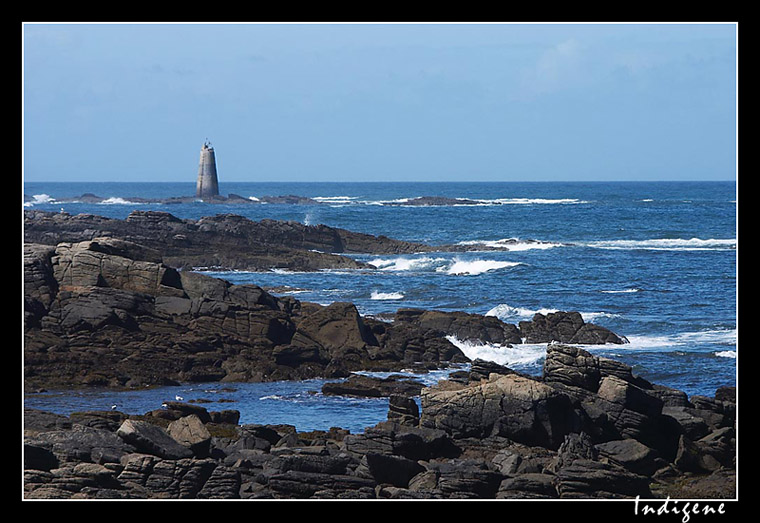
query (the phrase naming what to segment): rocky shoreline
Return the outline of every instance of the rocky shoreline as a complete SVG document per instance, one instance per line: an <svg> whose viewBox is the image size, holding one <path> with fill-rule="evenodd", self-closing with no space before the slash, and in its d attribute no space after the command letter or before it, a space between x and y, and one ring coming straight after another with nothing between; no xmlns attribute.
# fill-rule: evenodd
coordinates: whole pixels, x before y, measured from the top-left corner
<svg viewBox="0 0 760 523"><path fill-rule="evenodd" d="M421 390L421 410L410 395L391 393L387 419L357 435L336 427L326 431L299 432L293 425L239 424L238 410L210 411L199 405L167 401L162 409L132 416L116 411L79 412L67 417L30 409L24 411L24 499L625 499L734 499L736 495L735 389L720 388L714 398L694 397L636 378L625 364L597 357L575 347L549 343L543 377L530 377L487 363L473 371Z"/></svg>
<svg viewBox="0 0 760 523"><path fill-rule="evenodd" d="M54 246L31 243L24 244L25 387L29 390L91 386L132 387L206 381L273 381L318 377L341 378L359 370L396 371L409 367L436 368L469 360L447 337L505 345L557 341L568 343L623 343L627 340L600 326L584 322L578 312L558 312L513 325L494 318L469 313L399 309L391 322L361 316L352 303L338 302L326 306L273 295L253 284L237 285L196 272L179 270L165 264L158 250L123 239L102 237L75 243L64 242Z"/></svg>
<svg viewBox="0 0 760 523"><path fill-rule="evenodd" d="M314 271L326 269L347 269L376 268L347 255L356 254L400 255L430 252L458 252L492 250L509 250L510 242L505 242L500 247L481 244L436 246L355 232L323 225L306 225L293 221L262 220L257 222L238 215L226 214L204 217L198 220L181 219L167 212L134 210L123 220L88 214L71 215L65 212L55 213L43 211L24 210L24 242L54 246L64 242L73 243L91 240L98 237L118 238L142 245L157 251L165 263L175 268L189 270L204 268L220 270L269 271L276 269L296 271Z"/></svg>
<svg viewBox="0 0 760 523"><path fill-rule="evenodd" d="M189 270L202 251L223 253L232 262L234 253L258 242L263 252L279 241L282 249L304 250L304 245L338 245L347 253L356 245L401 250L418 246L334 229L278 222L263 224L228 215L191 221L156 212L134 212L124 221L84 215L25 212L24 279L24 390L28 393L46 389L88 387L136 388L192 382L262 382L320 377L348 379L325 387L324 394L389 397L388 420L355 435L341 428L304 433L289 425L240 425L238 411L209 412L197 405L167 401L165 408L139 415L111 411L75 413L68 417L24 409L24 497L28 499L435 499L699 497L730 499L736 495L736 389L720 388L713 398L693 396L643 380L622 363L597 357L571 344L626 343L625 337L584 321L578 312L556 312L513 325L495 318L461 312L401 309L388 321L361 316L352 303L315 304L272 295L254 284L237 285ZM548 343L542 377L528 376L489 362L471 361L450 341L450 337L509 346L522 343ZM446 368L454 363L471 365L431 388L409 380L368 378L356 372ZM233 261L250 264L248 256Z"/></svg>

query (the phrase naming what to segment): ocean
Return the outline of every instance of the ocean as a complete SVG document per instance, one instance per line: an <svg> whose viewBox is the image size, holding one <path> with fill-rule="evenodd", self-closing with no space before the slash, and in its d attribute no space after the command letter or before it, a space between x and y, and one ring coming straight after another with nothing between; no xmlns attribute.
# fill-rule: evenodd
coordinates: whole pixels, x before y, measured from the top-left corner
<svg viewBox="0 0 760 523"><path fill-rule="evenodd" d="M175 204L131 203L130 198L165 198L194 195L194 183L25 183L23 208L93 214L122 219L135 209L163 210L181 218L195 219L212 214L233 213L258 221L265 218L317 224L434 245L477 243L509 247L507 251L439 252L400 256L363 254L353 256L374 265L376 269L254 273L203 271L234 283L253 283L302 300L326 304L336 301L352 301L363 315L384 315L406 306L494 315L511 324L530 319L536 312L579 311L586 321L601 325L628 339L627 345L585 346L591 353L625 362L642 378L696 395L712 396L718 386L737 385L737 336L737 188L735 182L688 182L320 183L226 183L220 179L220 192L254 199L263 196L295 195L314 198L320 205L179 203ZM209 410L234 409L241 411L241 423L289 423L301 430L325 430L336 425L356 433L386 418L387 399L330 398L320 394L322 379L303 382L268 384L195 384L142 391L57 391L25 395L26 406L67 414L73 411L107 409L114 405L124 412L141 414L177 397L206 402ZM517 345L511 348L452 340L471 358L489 359L527 373L541 374L545 345ZM427 195L478 201L476 205L414 206L407 202ZM87 193L107 198L103 203L59 202ZM432 383L446 373L432 373L418 377Z"/></svg>

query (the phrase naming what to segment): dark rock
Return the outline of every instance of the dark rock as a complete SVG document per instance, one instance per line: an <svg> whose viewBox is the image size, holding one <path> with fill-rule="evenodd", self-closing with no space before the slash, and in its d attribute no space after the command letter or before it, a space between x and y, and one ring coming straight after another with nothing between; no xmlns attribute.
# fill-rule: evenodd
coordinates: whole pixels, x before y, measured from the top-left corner
<svg viewBox="0 0 760 523"><path fill-rule="evenodd" d="M497 374L502 375L511 374L515 374L515 372L507 367L493 362L480 359L476 359L471 362L470 371L468 377L468 381L478 382L482 379L488 380L491 374Z"/></svg>
<svg viewBox="0 0 760 523"><path fill-rule="evenodd" d="M215 411L209 412L210 420L212 423L219 424L225 424L238 425L240 418L240 413L238 410L234 410L228 409L229 410Z"/></svg>
<svg viewBox="0 0 760 523"><path fill-rule="evenodd" d="M71 429L72 425L72 421L67 417L44 411L25 407L23 414L23 425L25 433L35 433L60 430L65 429Z"/></svg>
<svg viewBox="0 0 760 523"><path fill-rule="evenodd" d="M414 399L405 395L397 394L391 394L389 397L389 403L388 420L402 425L417 426L419 423L419 407Z"/></svg>
<svg viewBox="0 0 760 523"><path fill-rule="evenodd" d="M145 422L133 420L126 420L117 431L118 436L139 450L166 459L173 460L190 457L193 455L192 451L175 440L165 431L158 426Z"/></svg>
<svg viewBox="0 0 760 523"><path fill-rule="evenodd" d="M493 316L486 316L461 312L426 311L411 309L402 309L396 312L396 321L411 323L423 330L433 331L446 336L452 336L462 341L476 341L504 345L514 343L518 344L522 342L518 329L513 325L505 323Z"/></svg>
<svg viewBox="0 0 760 523"><path fill-rule="evenodd" d="M504 478L501 474L490 469L486 463L478 460L453 459L443 463L430 463L427 468L436 472L438 476L437 488L441 491L444 497L449 498L490 499L495 498L501 483Z"/></svg>
<svg viewBox="0 0 760 523"><path fill-rule="evenodd" d="M207 410L207 409L201 406L179 401L166 401L164 404L166 409L171 412L176 412L182 417L193 415L197 416L201 423L207 423L212 421L211 416Z"/></svg>
<svg viewBox="0 0 760 523"><path fill-rule="evenodd" d="M725 386L717 389L715 395L715 399L722 402L736 403L736 395L737 391L735 386Z"/></svg>
<svg viewBox="0 0 760 523"><path fill-rule="evenodd" d="M24 443L49 450L60 463L77 462L89 462L101 464L118 462L123 455L134 451L134 447L127 444L113 433L109 431L73 424L70 429L48 431L40 433L26 439Z"/></svg>
<svg viewBox="0 0 760 523"><path fill-rule="evenodd" d="M585 323L580 313L559 311L545 315L539 313L535 314L532 321L519 321L520 337L525 339L525 343L548 343L554 341L562 343L583 344L603 344L607 343L622 344L628 341L603 327Z"/></svg>
<svg viewBox="0 0 760 523"><path fill-rule="evenodd" d="M421 426L444 430L455 438L466 437L484 437L494 433L522 443L556 449L564 440L565 435L575 430L580 422L570 399L550 386L534 379L517 375L505 375L477 385L451 391L432 387L423 390L421 395L422 409Z"/></svg>
<svg viewBox="0 0 760 523"><path fill-rule="evenodd" d="M626 439L601 443L596 446L600 456L610 461L623 467L629 471L638 474L651 477L658 470L668 465L667 462L661 458L658 453L654 450L633 439Z"/></svg>
<svg viewBox="0 0 760 523"><path fill-rule="evenodd" d="M557 479L554 475L539 473L526 473L504 479L501 483L495 497L498 499L550 499L559 497L556 486Z"/></svg>
<svg viewBox="0 0 760 523"><path fill-rule="evenodd" d="M24 469L33 469L37 470L48 471L59 466L59 462L55 455L48 449L36 445L28 444L24 444L23 450L24 460Z"/></svg>
<svg viewBox="0 0 760 523"><path fill-rule="evenodd" d="M392 395L409 395L418 396L424 385L420 382L402 377L398 378L391 376L384 378L353 374L347 380L339 382L329 382L324 384L322 388L322 393L328 395L337 395L367 397L388 397Z"/></svg>
<svg viewBox="0 0 760 523"><path fill-rule="evenodd" d="M374 480L379 484L389 484L398 487L407 488L410 480L418 474L425 471L425 468L415 461L400 456L371 453L367 453L364 458L367 467Z"/></svg>
<svg viewBox="0 0 760 523"><path fill-rule="evenodd" d="M586 459L576 459L571 464L561 467L557 472L557 490L561 498L633 498L637 496L644 498L651 498L652 494L649 488L649 479L645 476L632 473L619 466Z"/></svg>

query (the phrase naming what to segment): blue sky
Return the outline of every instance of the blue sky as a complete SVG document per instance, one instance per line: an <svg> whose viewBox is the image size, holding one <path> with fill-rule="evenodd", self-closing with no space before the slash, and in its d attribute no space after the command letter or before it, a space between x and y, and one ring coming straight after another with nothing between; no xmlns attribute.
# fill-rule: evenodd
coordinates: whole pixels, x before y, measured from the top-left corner
<svg viewBox="0 0 760 523"><path fill-rule="evenodd" d="M488 24L26 24L23 28L23 161L25 181L136 181L195 182L200 147L208 137L215 148L220 181L518 181L731 180L736 178L737 116L737 26L733 24Z"/></svg>

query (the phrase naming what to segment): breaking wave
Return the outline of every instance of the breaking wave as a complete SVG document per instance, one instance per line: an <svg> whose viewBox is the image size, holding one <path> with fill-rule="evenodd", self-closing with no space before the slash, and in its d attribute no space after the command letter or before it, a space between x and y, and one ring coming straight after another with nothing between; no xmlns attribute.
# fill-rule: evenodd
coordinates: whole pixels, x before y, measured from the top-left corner
<svg viewBox="0 0 760 523"><path fill-rule="evenodd" d="M370 298L373 300L400 300L404 298L404 294L399 292L393 292L387 293L375 291L372 291Z"/></svg>
<svg viewBox="0 0 760 523"><path fill-rule="evenodd" d="M536 364L544 358L546 353L546 344L522 344L509 347L496 344L473 342L460 340L453 336L447 336L446 338L463 352L470 360L480 359L493 362L510 367L531 366Z"/></svg>
<svg viewBox="0 0 760 523"><path fill-rule="evenodd" d="M110 197L99 202L100 205L135 205L138 203L124 199L120 197Z"/></svg>
<svg viewBox="0 0 760 523"><path fill-rule="evenodd" d="M517 266L523 264L519 262L476 259L471 260L427 257L414 258L400 257L384 259L380 258L369 261L370 264L383 271L433 271L450 275L476 275L484 273Z"/></svg>
<svg viewBox="0 0 760 523"><path fill-rule="evenodd" d="M737 246L737 239L706 239L692 238L690 239L660 239L638 240L622 240L600 241L592 242L585 244L588 246L602 249L661 250L681 250L685 251L708 250L735 250Z"/></svg>
<svg viewBox="0 0 760 523"><path fill-rule="evenodd" d="M438 202L434 201L422 203L415 201L427 197L418 196L399 198L388 200L379 200L363 199L357 196L320 196L311 198L321 203L338 206L347 205L390 205L400 207L424 206L433 207L468 206L527 205L574 204L590 203L588 201L571 198L501 198L491 199L469 198L447 198L443 201Z"/></svg>
<svg viewBox="0 0 760 523"><path fill-rule="evenodd" d="M490 248L501 249L512 251L544 250L562 246L565 244L535 240L521 240L517 238L506 238L497 240L471 240L458 242L458 245L468 245L472 246L483 245Z"/></svg>
<svg viewBox="0 0 760 523"><path fill-rule="evenodd" d="M736 346L737 340L737 329L716 329L691 332L686 332L660 336L640 336L632 335L626 336L630 342L626 347L627 350L640 350L651 351L680 349L707 344L709 345ZM736 351L722 351L727 353Z"/></svg>
<svg viewBox="0 0 760 523"><path fill-rule="evenodd" d="M36 195L33 195L31 201L24 202L23 207L31 207L35 205L46 204L51 203L55 203L55 199L47 194L40 194Z"/></svg>
<svg viewBox="0 0 760 523"><path fill-rule="evenodd" d="M535 314L541 314L546 315L550 313L556 313L561 309L550 309L548 308L532 309L517 307L513 307L507 304L499 304L488 311L485 315L497 317L499 319L506 322L512 322L532 319ZM603 312L579 312L585 322L592 322L599 318L606 318L619 317L618 314Z"/></svg>

